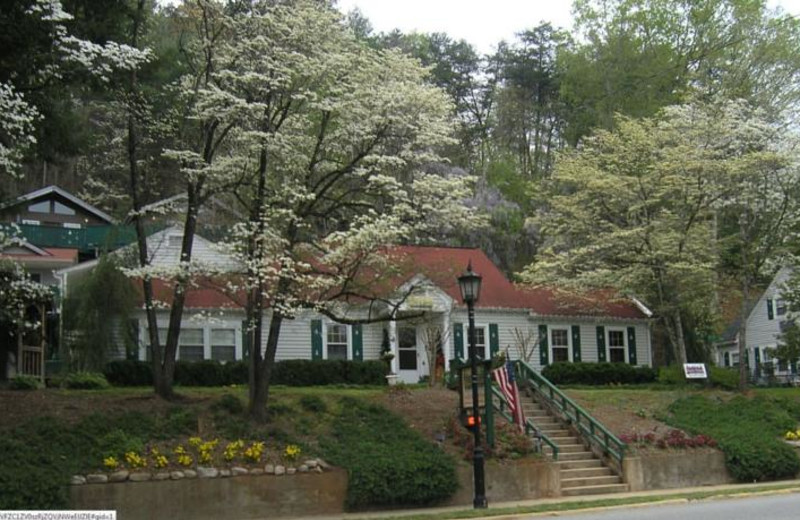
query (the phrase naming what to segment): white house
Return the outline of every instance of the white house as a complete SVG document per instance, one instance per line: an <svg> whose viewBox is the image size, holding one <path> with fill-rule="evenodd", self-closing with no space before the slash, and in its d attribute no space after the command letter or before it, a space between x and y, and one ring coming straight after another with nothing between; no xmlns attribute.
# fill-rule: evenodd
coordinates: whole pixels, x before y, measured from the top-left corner
<svg viewBox="0 0 800 520"><path fill-rule="evenodd" d="M616 298L610 292L599 292L587 297L563 294L551 289L526 289L513 285L481 250L465 248L400 246L388 253L395 268L390 278L381 277L373 283L391 288L384 303L342 304L340 313L350 321L363 320L369 314L381 320L371 323L343 324L312 311L304 311L291 320L283 321L276 359L341 359L358 360L379 359L386 338L393 356L391 368L401 381L414 383L431 372L431 360L439 359L446 371L452 358L467 358L467 309L460 299L457 278L471 261L473 269L483 277L481 294L476 306L476 349L482 358L505 350L514 360L524 356L521 343L525 343L528 360L536 369L556 361L608 361L650 366L652 362L650 312L637 300ZM244 301L213 285L199 283L187 292L185 314L179 341L178 358L191 360L210 359L225 361L242 359L245 352ZM181 241L180 228L170 228L148 238L154 264L177 263ZM192 256L233 272L238 270L236 263L211 242L197 236ZM138 333L138 359L148 359L146 320L142 310L134 325ZM426 355L426 340L434 330L441 336L441 356ZM155 290L160 299L169 300L170 286L156 281ZM166 336L168 310L158 310L160 333ZM67 291L70 277L82 272L79 266L61 272ZM268 310L264 317L264 327L268 326L270 315Z"/></svg>
<svg viewBox="0 0 800 520"><path fill-rule="evenodd" d="M744 360L753 377L764 377L764 368L769 367L777 378L791 380L797 373L797 364L781 363L771 358L770 351L779 345L779 337L792 320L786 301L781 298L781 291L793 272L790 268L784 267L779 270L763 293L751 305L747 318L746 327L745 350L746 356ZM736 320L724 331L721 341L715 344L716 361L719 366L736 367L740 364L739 354L740 320Z"/></svg>

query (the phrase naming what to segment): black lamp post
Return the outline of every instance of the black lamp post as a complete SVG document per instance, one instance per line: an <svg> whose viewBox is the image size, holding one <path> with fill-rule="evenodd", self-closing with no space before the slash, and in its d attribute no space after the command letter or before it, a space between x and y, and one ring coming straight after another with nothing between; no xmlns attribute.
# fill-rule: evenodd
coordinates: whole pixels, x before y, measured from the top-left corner
<svg viewBox="0 0 800 520"><path fill-rule="evenodd" d="M473 463L474 477L474 508L487 508L488 504L485 494L484 458L481 441L479 396L476 343L475 332L474 307L480 295L482 277L473 271L470 261L464 274L458 277L458 281L462 298L468 309L468 340L470 352L472 403L473 407L472 414L474 421L473 431L474 437Z"/></svg>

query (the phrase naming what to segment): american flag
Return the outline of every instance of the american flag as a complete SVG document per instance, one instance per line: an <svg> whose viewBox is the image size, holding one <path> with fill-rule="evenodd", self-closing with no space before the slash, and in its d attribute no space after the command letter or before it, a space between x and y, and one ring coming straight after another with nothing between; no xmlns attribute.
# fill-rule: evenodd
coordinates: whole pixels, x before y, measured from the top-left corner
<svg viewBox="0 0 800 520"><path fill-rule="evenodd" d="M525 419L518 387L516 383L514 372L514 367L511 361L508 359L505 365L493 371L492 376L497 383L507 402L515 424L520 428L521 432L525 433Z"/></svg>

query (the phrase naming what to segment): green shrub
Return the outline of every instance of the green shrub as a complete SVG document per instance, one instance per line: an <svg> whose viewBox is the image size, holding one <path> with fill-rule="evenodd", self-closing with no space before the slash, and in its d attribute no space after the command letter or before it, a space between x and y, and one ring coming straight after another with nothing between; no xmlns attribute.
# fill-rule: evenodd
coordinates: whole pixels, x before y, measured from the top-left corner
<svg viewBox="0 0 800 520"><path fill-rule="evenodd" d="M225 394L215 403L214 407L218 409L224 410L233 415L238 415L244 412L244 406L239 398L233 395L229 394Z"/></svg>
<svg viewBox="0 0 800 520"><path fill-rule="evenodd" d="M97 449L103 457L113 456L121 458L125 452L132 451L139 453L143 452L144 448L144 442L140 437L130 434L120 429L115 429L110 432L100 437L97 441Z"/></svg>
<svg viewBox="0 0 800 520"><path fill-rule="evenodd" d="M13 390L35 390L41 387L41 383L39 379L33 376L23 375L16 375L9 383L9 388Z"/></svg>
<svg viewBox="0 0 800 520"><path fill-rule="evenodd" d="M673 425L694 433L707 435L717 440L726 457L726 464L733 477L742 482L750 482L795 477L800 471L800 460L794 450L781 440L782 433L796 427L796 419L773 401L763 398L749 399L739 396L729 401L710 400L700 396L693 396L675 401L669 408L670 416L666 419Z"/></svg>
<svg viewBox="0 0 800 520"><path fill-rule="evenodd" d="M671 385L681 385L686 383L684 372L682 366L678 365L671 365L669 366L661 367L658 376L658 382L662 384Z"/></svg>
<svg viewBox="0 0 800 520"><path fill-rule="evenodd" d="M64 378L63 383L64 387L70 389L86 389L90 390L103 389L110 387L109 383L103 374L92 372L74 372L69 374Z"/></svg>
<svg viewBox="0 0 800 520"><path fill-rule="evenodd" d="M348 470L349 477L346 504L349 509L361 509L369 507L404 507L430 505L447 499L456 491L457 483L453 458L409 428L402 419L382 407L353 399L343 399L341 410L332 427L333 434L322 441L321 446L327 460Z"/></svg>
<svg viewBox="0 0 800 520"><path fill-rule="evenodd" d="M715 387L731 390L737 389L739 385L739 376L738 369L724 368L726 367L709 366L709 373L711 384Z"/></svg>
<svg viewBox="0 0 800 520"><path fill-rule="evenodd" d="M151 363L137 360L117 360L107 363L104 370L104 374L109 383L115 386L153 386L153 380L152 367Z"/></svg>
<svg viewBox="0 0 800 520"><path fill-rule="evenodd" d="M195 386L208 387L225 386L227 383L225 372L222 364L216 361L210 360L204 360L200 361L176 361L174 381L176 385L185 386Z"/></svg>
<svg viewBox="0 0 800 520"><path fill-rule="evenodd" d="M316 360L285 360L275 364L272 375L272 383L290 386L312 386L342 384L365 385L386 385L384 362L376 360L370 361Z"/></svg>
<svg viewBox="0 0 800 520"><path fill-rule="evenodd" d="M325 402L322 398L317 395L303 395L299 401L300 405L304 410L315 413L323 413L327 411L327 406Z"/></svg>
<svg viewBox="0 0 800 520"><path fill-rule="evenodd" d="M622 363L584 363L556 363L546 366L542 371L542 375L556 385L567 385L571 384L590 385L629 384L645 384L654 382L656 378L656 372L653 368L642 366L634 366Z"/></svg>

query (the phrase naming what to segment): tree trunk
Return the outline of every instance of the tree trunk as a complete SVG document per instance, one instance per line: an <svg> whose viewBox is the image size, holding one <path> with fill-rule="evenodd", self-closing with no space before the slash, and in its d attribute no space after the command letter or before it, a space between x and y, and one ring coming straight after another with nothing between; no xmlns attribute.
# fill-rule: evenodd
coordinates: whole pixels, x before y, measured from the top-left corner
<svg viewBox="0 0 800 520"><path fill-rule="evenodd" d="M747 366L746 362L747 356L746 344L748 305L750 288L749 278L745 272L742 277L742 302L740 310L740 326L738 334L739 372L739 390L744 391L747 386Z"/></svg>
<svg viewBox="0 0 800 520"><path fill-rule="evenodd" d="M142 221L140 212L143 205L140 194L140 183L137 159L138 149L138 131L136 121L136 107L138 82L137 69L133 68L130 76L127 125L128 133L128 145L129 181L132 201L133 219L138 249L138 263L141 268L149 265L149 257L145 229ZM154 387L157 391L161 384L161 374L162 352L158 336L157 321L153 298L153 290L152 281L147 277L142 277L142 284L144 303L148 329L148 335L152 351L152 366L154 381ZM132 31L131 46L138 49L138 39L145 6L145 0L138 0Z"/></svg>
<svg viewBox="0 0 800 520"><path fill-rule="evenodd" d="M675 328L676 342L675 346L676 348L676 360L679 365L683 365L687 362L686 347L683 327L682 322L682 318L680 310L676 310L673 319Z"/></svg>
<svg viewBox="0 0 800 520"><path fill-rule="evenodd" d="M281 314L274 312L270 323L265 353L256 372L256 381L254 381L252 393L253 397L249 408L250 416L255 420L261 422L265 422L267 418L267 408L272 371L274 365L277 349L278 340L283 319Z"/></svg>
<svg viewBox="0 0 800 520"><path fill-rule="evenodd" d="M170 314L166 344L164 350L164 358L162 363L159 384L156 385L156 393L167 400L175 397L173 386L175 364L183 312L189 282L187 274L181 273L176 280L173 290L173 297ZM187 213L183 233L180 260L181 264L188 264L191 260L191 256L197 220L198 204L195 186L189 186L187 202Z"/></svg>

